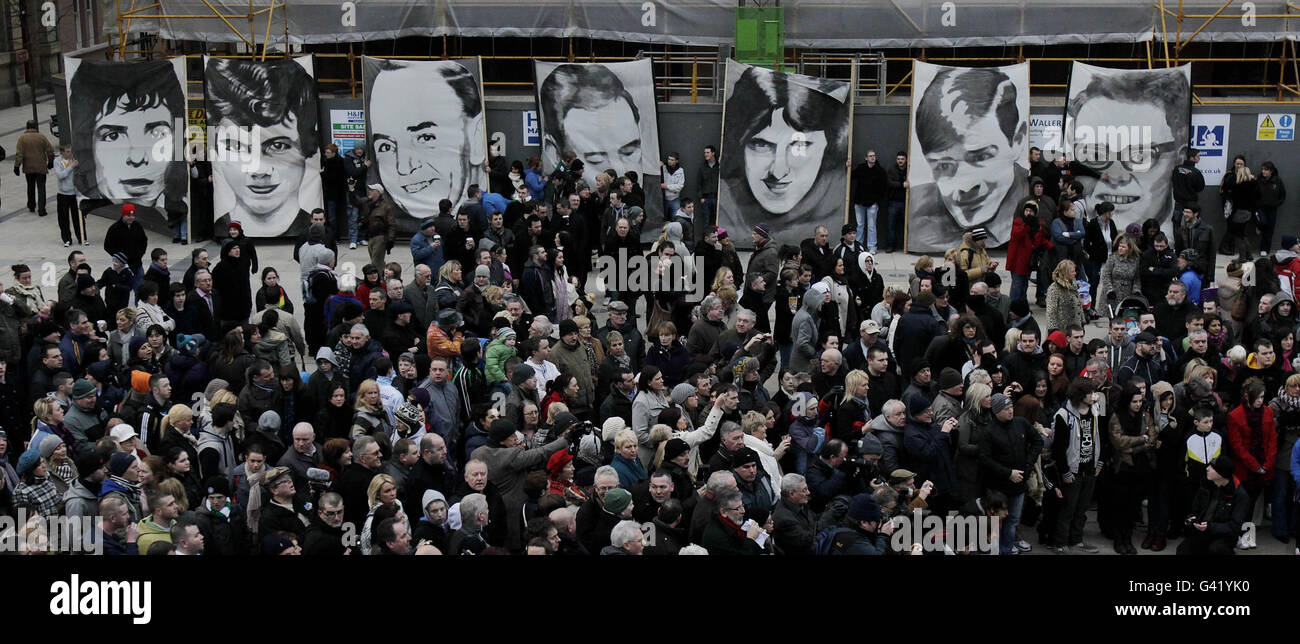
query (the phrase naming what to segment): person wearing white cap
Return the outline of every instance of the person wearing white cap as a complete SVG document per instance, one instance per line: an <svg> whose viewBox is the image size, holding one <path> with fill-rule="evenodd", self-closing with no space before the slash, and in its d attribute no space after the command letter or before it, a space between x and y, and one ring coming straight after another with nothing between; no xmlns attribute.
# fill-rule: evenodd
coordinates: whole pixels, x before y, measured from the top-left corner
<svg viewBox="0 0 1300 644"><path fill-rule="evenodd" d="M115 426L110 430L109 434L112 439L117 442L119 451L131 454L136 454L138 446L138 436L135 428L126 423L122 423Z"/></svg>
<svg viewBox="0 0 1300 644"><path fill-rule="evenodd" d="M382 268L386 263L384 259L393 246L396 233L396 226L389 200L385 198L383 185L376 183L368 185L368 195L364 205L365 211L364 222L371 263Z"/></svg>

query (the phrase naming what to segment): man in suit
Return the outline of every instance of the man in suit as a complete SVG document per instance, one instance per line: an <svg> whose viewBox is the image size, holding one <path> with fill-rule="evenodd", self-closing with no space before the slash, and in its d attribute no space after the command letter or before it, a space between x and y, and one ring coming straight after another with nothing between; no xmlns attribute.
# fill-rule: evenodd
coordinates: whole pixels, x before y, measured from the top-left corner
<svg viewBox="0 0 1300 644"><path fill-rule="evenodd" d="M403 300L412 305L413 309L414 320L420 328L425 328L435 320L438 308L437 299L433 292L434 287L431 283L432 272L428 265L418 264L415 267L415 276L412 282L404 287Z"/></svg>
<svg viewBox="0 0 1300 644"><path fill-rule="evenodd" d="M185 306L186 310L196 310L194 329L184 330L191 333L201 333L210 338L221 338L220 330L215 311L220 309L221 298L213 289L213 282L211 273L206 269L201 269L195 272L194 280L195 288L187 292Z"/></svg>

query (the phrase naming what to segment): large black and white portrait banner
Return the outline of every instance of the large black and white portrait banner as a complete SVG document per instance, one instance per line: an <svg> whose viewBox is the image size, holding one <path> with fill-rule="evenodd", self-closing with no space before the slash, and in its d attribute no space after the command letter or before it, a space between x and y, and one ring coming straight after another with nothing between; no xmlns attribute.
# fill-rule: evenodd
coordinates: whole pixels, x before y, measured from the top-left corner
<svg viewBox="0 0 1300 644"><path fill-rule="evenodd" d="M611 169L621 177L633 171L645 194L643 238L657 237L665 218L673 214L665 212L659 181L661 163L652 61L647 58L626 62L604 63L560 63L535 61L534 66L539 110L543 169L548 175L559 168L566 153L572 152L582 164L581 178L594 193L597 189L597 176Z"/></svg>
<svg viewBox="0 0 1300 644"><path fill-rule="evenodd" d="M988 231L987 245L992 248L1008 242L1016 203L1028 194L1029 63L1000 67L972 68L942 66L914 61L909 156L906 248L911 252L941 252L960 244L964 233L980 226Z"/></svg>
<svg viewBox="0 0 1300 644"><path fill-rule="evenodd" d="M212 164L216 229L223 231L230 221L240 221L245 234L251 237L274 237L298 234L306 227L311 209L322 207L321 164L317 98L312 56L266 61L204 57L208 159Z"/></svg>
<svg viewBox="0 0 1300 644"><path fill-rule="evenodd" d="M1145 70L1124 70L1103 68L1075 62L1070 75L1063 136L1073 174L1083 185L1089 210L1104 201L1115 204L1114 221L1120 230L1131 224L1153 219L1167 232L1172 232L1170 217L1173 209L1172 172L1184 160L1190 136L1192 90L1190 64L1172 68Z"/></svg>
<svg viewBox="0 0 1300 644"><path fill-rule="evenodd" d="M135 203L137 220L154 230L164 230L188 217L189 179L182 137L186 126L185 58L138 62L94 61L65 57L71 140L76 164L74 183L85 211L112 217L120 212L119 204Z"/></svg>
<svg viewBox="0 0 1300 644"><path fill-rule="evenodd" d="M765 224L775 240L790 244L813 235L815 226L824 224L834 239L844 221L847 204L847 167L850 151L850 83L770 70L727 60L718 207L718 223L738 245L748 245L752 225Z"/></svg>
<svg viewBox="0 0 1300 644"><path fill-rule="evenodd" d="M480 60L475 58L434 61L412 61L364 57L363 61L364 101L371 167L370 180L378 180L397 208L395 216L399 230L405 233L416 232L421 221L437 216L442 199L451 201L453 214L465 200L466 190L472 183L487 191L487 146Z"/></svg>

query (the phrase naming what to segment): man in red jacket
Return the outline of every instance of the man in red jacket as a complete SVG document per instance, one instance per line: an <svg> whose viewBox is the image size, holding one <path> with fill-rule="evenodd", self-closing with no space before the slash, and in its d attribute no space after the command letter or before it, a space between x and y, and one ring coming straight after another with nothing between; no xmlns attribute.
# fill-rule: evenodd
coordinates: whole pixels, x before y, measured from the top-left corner
<svg viewBox="0 0 1300 644"><path fill-rule="evenodd" d="M1007 268L1012 273L1011 301L1027 298L1031 258L1035 250L1045 250L1053 248L1046 227L1040 225L1037 214L1039 208L1036 202L1030 201L1025 203L1023 210L1013 223L1007 254ZM1046 287L1040 284L1040 291L1045 292Z"/></svg>

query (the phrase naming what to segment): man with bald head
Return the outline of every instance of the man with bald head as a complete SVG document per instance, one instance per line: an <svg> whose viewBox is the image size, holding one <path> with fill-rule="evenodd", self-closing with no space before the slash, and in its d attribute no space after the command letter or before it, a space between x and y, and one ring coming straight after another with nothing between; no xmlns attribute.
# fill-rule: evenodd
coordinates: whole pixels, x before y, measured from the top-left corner
<svg viewBox="0 0 1300 644"><path fill-rule="evenodd" d="M446 442L440 434L430 432L422 436L418 445L418 458L411 468L402 491L402 499L404 507L418 508L422 506L423 495L426 490L435 490L446 495L455 485L448 482L456 474L449 457Z"/></svg>
<svg viewBox="0 0 1300 644"><path fill-rule="evenodd" d="M577 527L575 512L572 508L565 507L554 510L547 516L557 529L560 543L554 554L563 556L582 555L590 554L576 537Z"/></svg>
<svg viewBox="0 0 1300 644"><path fill-rule="evenodd" d="M813 384L820 398L836 387L843 387L847 373L842 354L838 349L828 348L821 353L817 370L813 377Z"/></svg>
<svg viewBox="0 0 1300 644"><path fill-rule="evenodd" d="M295 488L305 494L308 489L307 469L319 467L320 459L320 451L315 443L315 433L311 424L304 422L299 422L292 429L292 449L287 450L278 461L277 465L290 468Z"/></svg>

